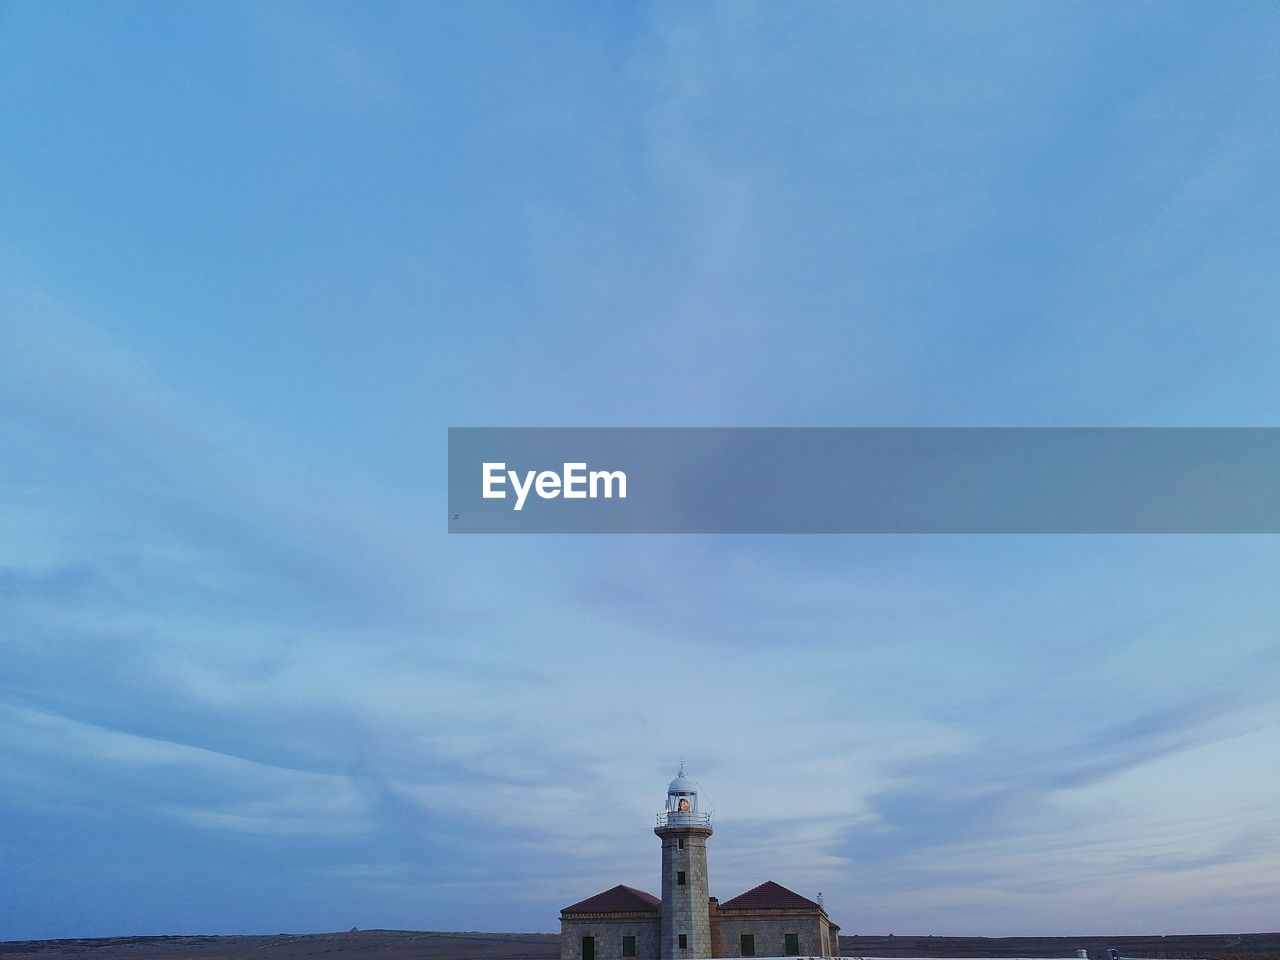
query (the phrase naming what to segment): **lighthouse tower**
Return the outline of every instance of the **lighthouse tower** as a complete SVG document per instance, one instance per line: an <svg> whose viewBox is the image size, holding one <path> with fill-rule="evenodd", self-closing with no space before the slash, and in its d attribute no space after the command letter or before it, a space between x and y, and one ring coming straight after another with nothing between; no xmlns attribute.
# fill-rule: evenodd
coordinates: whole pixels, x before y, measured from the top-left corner
<svg viewBox="0 0 1280 960"><path fill-rule="evenodd" d="M697 785L686 776L682 761L677 777L668 786L665 810L657 816L656 834L662 840L662 882L659 960L686 960L712 957L712 949L708 897L707 841L712 834L711 814L699 812Z"/></svg>

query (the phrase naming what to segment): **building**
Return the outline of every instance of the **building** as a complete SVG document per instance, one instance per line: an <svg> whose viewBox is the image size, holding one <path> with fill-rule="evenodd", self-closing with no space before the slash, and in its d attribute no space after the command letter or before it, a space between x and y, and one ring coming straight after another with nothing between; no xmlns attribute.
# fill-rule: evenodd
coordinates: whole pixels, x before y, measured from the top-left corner
<svg viewBox="0 0 1280 960"><path fill-rule="evenodd" d="M669 784L664 812L659 813L654 831L661 841L661 897L621 884L561 910L561 960L691 960L715 957L833 956L839 953L838 926L829 919L822 905L770 881L722 903L709 896L708 841L713 833L711 814L699 810L697 785L686 775L682 764L676 779Z"/></svg>

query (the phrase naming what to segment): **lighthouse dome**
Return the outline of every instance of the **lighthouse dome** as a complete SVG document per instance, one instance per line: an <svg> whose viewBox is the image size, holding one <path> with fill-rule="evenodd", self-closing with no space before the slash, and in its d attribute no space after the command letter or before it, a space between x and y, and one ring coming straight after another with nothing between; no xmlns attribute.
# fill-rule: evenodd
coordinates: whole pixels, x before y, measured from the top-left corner
<svg viewBox="0 0 1280 960"><path fill-rule="evenodd" d="M677 777L670 782L668 789L668 794L691 794L697 792L697 784L685 774L682 768Z"/></svg>

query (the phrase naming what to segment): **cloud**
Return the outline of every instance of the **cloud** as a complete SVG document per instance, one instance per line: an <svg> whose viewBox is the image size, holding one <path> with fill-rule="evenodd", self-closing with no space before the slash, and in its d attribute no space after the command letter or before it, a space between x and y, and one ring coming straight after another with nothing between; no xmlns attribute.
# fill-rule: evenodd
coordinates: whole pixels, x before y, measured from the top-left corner
<svg viewBox="0 0 1280 960"><path fill-rule="evenodd" d="M0 720L5 728L6 775L9 799L27 803L72 802L95 807L107 796L117 801L125 797L145 809L207 827L250 833L295 833L313 836L357 834L368 831L367 805L359 790L348 778L270 765L182 743L115 730L10 703L0 704Z"/></svg>
<svg viewBox="0 0 1280 960"><path fill-rule="evenodd" d="M55 306L30 299L9 306L0 328L13 349L0 364L7 415L0 423L14 451L22 450L23 470L8 477L6 518L28 523L25 538L6 537L10 587L49 585L48 574L30 566L33 548L46 555L45 568L81 571L80 585L87 586L91 570L105 593L96 599L130 607L145 593L205 606L208 615L231 610L262 620L285 608L293 623L313 612L316 619L364 624L387 617L431 627L430 581L420 557L398 531L395 509L380 513L348 502L345 493L302 464L297 454L220 409L194 406L94 327L71 319Z"/></svg>

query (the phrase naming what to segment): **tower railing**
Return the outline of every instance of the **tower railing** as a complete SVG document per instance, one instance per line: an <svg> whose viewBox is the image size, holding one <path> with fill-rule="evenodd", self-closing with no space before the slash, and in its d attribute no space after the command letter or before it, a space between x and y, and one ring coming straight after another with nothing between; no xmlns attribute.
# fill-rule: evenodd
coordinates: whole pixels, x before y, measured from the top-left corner
<svg viewBox="0 0 1280 960"><path fill-rule="evenodd" d="M712 813L707 813L686 812L665 812L657 814L656 823L657 827L692 826L699 826L710 827L712 822Z"/></svg>

